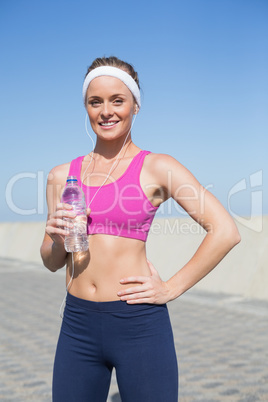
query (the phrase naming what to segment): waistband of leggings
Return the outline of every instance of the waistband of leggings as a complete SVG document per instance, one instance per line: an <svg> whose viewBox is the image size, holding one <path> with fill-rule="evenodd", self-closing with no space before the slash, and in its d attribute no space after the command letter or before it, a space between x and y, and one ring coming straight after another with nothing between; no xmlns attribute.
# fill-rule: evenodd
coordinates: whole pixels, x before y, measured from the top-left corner
<svg viewBox="0 0 268 402"><path fill-rule="evenodd" d="M85 309L92 311L108 312L131 311L135 311L151 309L167 308L167 304L151 304L147 303L135 304L128 304L127 302L119 300L113 301L109 301L99 302L82 299L72 295L68 291L66 299L66 305L73 305Z"/></svg>

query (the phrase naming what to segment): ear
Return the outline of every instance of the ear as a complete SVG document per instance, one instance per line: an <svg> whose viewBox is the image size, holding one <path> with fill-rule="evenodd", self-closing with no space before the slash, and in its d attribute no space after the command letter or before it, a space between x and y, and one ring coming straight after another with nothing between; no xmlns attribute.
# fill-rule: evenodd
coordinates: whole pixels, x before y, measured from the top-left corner
<svg viewBox="0 0 268 402"><path fill-rule="evenodd" d="M134 110L134 114L137 115L139 111L139 108L137 104L135 104Z"/></svg>

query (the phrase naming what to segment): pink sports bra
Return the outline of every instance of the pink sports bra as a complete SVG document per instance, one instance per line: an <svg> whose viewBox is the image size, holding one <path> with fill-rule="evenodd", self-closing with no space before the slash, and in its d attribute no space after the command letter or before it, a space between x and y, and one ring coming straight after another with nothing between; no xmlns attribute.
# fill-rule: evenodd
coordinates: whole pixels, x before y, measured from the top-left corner
<svg viewBox="0 0 268 402"><path fill-rule="evenodd" d="M95 196L90 205L91 211L88 221L88 225L87 230L88 234L107 234L122 237L132 238L146 241L150 227L158 207L153 206L143 191L140 184L140 174L145 156L151 152L149 151L141 150L132 160L124 173L116 181L104 185ZM87 186L81 183L80 175L82 162L85 156L80 156L72 161L70 165L69 176L74 175L77 177L78 183L82 188L84 192L87 206L89 205L90 201L98 190L100 186Z"/></svg>

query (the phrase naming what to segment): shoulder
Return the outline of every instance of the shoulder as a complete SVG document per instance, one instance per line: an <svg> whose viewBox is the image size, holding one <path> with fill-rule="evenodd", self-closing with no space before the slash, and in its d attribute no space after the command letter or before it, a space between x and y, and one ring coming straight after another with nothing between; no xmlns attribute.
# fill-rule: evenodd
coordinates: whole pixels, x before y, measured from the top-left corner
<svg viewBox="0 0 268 402"><path fill-rule="evenodd" d="M148 153L146 157L146 162L145 162L148 168L149 168L156 173L160 173L161 171L165 171L171 169L185 169L185 168L180 162L170 155L169 154L155 153Z"/></svg>
<svg viewBox="0 0 268 402"><path fill-rule="evenodd" d="M150 152L150 153L147 154L147 160L148 158L151 162L152 163L160 165L166 164L168 165L174 163L179 163L175 158L168 154Z"/></svg>
<svg viewBox="0 0 268 402"><path fill-rule="evenodd" d="M189 170L175 158L169 154L155 153L148 153L145 159L145 165L151 175L153 175L159 184L166 185L167 181L174 180L179 184L183 184L192 180L193 176Z"/></svg>
<svg viewBox="0 0 268 402"><path fill-rule="evenodd" d="M53 183L54 184L61 184L62 182L65 184L67 176L68 176L70 170L71 164L75 164L75 165L81 161L84 157L85 156L79 156L71 161L63 164L58 165L52 168L48 176L48 181Z"/></svg>
<svg viewBox="0 0 268 402"><path fill-rule="evenodd" d="M67 178L70 167L71 162L66 163L62 164L61 164L54 167L50 170L48 177L48 183L58 185L65 185L66 179Z"/></svg>

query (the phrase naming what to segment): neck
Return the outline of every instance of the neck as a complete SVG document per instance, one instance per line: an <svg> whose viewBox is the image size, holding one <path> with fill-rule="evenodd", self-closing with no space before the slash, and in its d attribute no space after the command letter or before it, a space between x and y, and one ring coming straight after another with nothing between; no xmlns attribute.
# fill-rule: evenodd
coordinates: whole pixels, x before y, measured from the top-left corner
<svg viewBox="0 0 268 402"><path fill-rule="evenodd" d="M130 136L125 143L124 145L124 139L120 141L112 142L114 141L102 141L98 139L97 140L95 148L93 152L95 156L103 158L109 160L111 160L117 157L120 152L120 157L122 157L126 152L128 148L131 148L132 140Z"/></svg>

